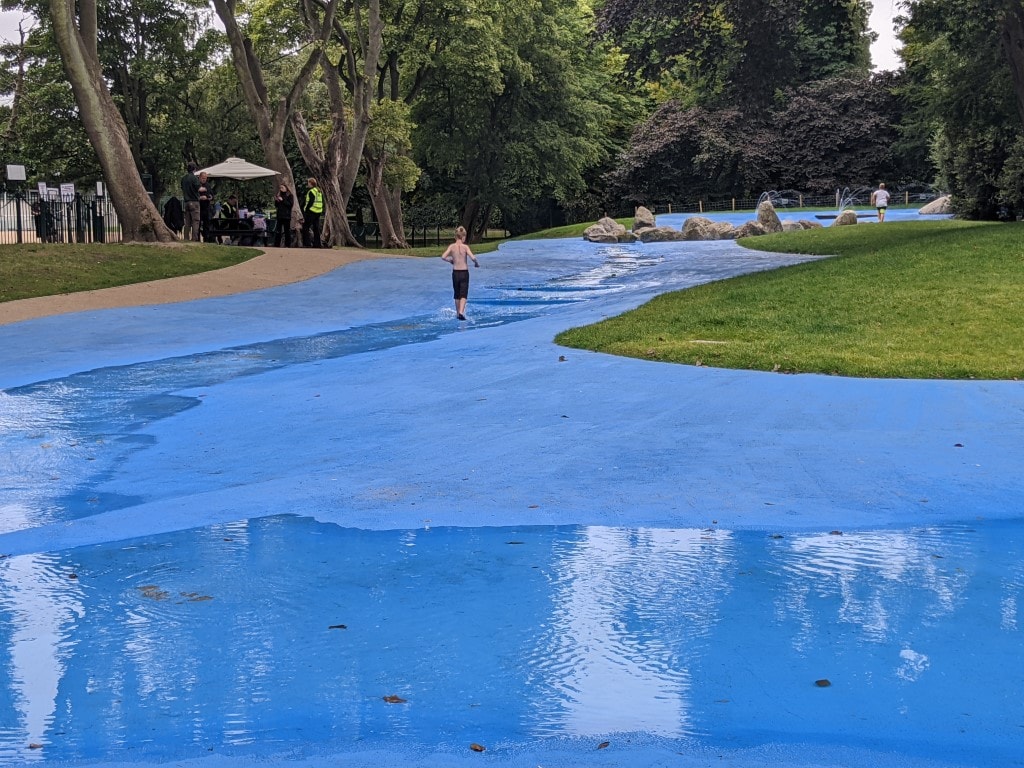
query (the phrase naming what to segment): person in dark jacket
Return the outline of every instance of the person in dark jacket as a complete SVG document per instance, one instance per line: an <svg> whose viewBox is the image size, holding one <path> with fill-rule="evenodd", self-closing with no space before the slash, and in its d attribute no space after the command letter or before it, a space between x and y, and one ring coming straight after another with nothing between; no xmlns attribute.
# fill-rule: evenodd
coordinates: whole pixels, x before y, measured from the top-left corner
<svg viewBox="0 0 1024 768"><path fill-rule="evenodd" d="M288 187L287 183L282 181L274 200L275 204L275 214L276 222L274 232L274 247L281 247L282 237L284 241L284 247L292 247L291 221L292 211L294 204L294 196Z"/></svg>
<svg viewBox="0 0 1024 768"><path fill-rule="evenodd" d="M179 198L172 196L166 202L164 206L163 216L163 220L166 225L176 236L180 237L184 224L184 212L182 204Z"/></svg>
<svg viewBox="0 0 1024 768"><path fill-rule="evenodd" d="M214 239L211 230L211 221L213 217L214 198L212 189L207 172L199 172L199 178L200 182L199 193L200 215L200 229L203 242L210 242Z"/></svg>
<svg viewBox="0 0 1024 768"><path fill-rule="evenodd" d="M182 177L181 182L184 204L184 223L186 240L198 242L200 238L200 218L199 191L200 181L196 173L197 165L190 161L187 165L187 173Z"/></svg>

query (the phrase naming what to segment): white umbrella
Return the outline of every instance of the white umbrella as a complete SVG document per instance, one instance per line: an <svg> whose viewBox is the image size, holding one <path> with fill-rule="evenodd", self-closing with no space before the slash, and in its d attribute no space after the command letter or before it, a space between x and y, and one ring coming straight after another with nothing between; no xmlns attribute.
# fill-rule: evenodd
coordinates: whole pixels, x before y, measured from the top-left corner
<svg viewBox="0 0 1024 768"><path fill-rule="evenodd" d="M208 176L215 178L225 178L237 180L244 180L277 175L276 171L253 164L241 158L230 157L224 161L209 167L202 169L196 173L206 172Z"/></svg>

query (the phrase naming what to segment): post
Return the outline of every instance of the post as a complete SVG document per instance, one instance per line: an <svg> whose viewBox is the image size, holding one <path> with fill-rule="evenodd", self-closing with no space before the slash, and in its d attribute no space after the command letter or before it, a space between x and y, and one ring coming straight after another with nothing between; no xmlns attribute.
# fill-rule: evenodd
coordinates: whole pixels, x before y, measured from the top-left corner
<svg viewBox="0 0 1024 768"><path fill-rule="evenodd" d="M703 202L702 200L698 200L698 204L699 212L703 214Z"/></svg>
<svg viewBox="0 0 1024 768"><path fill-rule="evenodd" d="M20 192L16 192L15 195L16 220L17 234L17 243L21 244L23 242L22 227L23 224L22 219L22 210L21 212L22 198Z"/></svg>
<svg viewBox="0 0 1024 768"><path fill-rule="evenodd" d="M732 199L732 211L735 212L736 210L736 200L734 196Z"/></svg>
<svg viewBox="0 0 1024 768"><path fill-rule="evenodd" d="M671 214L672 212L672 207L670 202L668 205L668 214Z"/></svg>

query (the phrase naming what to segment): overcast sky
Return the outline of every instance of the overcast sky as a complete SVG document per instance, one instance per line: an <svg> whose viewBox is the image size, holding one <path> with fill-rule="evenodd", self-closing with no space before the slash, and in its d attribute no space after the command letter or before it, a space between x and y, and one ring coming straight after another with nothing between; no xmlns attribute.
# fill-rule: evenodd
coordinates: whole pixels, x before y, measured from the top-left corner
<svg viewBox="0 0 1024 768"><path fill-rule="evenodd" d="M878 33L879 39L871 48L872 60L876 70L891 70L899 67L899 61L895 51L898 45L894 34L892 20L897 11L897 0L874 0L870 23L871 28ZM27 17L22 11L2 11L0 15L0 36L4 39L17 39L18 22Z"/></svg>

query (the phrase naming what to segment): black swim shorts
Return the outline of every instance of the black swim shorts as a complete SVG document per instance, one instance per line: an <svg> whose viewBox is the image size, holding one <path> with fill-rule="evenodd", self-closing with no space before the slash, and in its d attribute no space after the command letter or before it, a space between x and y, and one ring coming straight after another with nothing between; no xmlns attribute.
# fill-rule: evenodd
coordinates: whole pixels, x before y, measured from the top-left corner
<svg viewBox="0 0 1024 768"><path fill-rule="evenodd" d="M469 286L469 270L452 270L452 280L455 299L467 299Z"/></svg>

